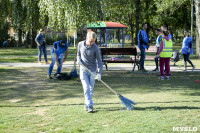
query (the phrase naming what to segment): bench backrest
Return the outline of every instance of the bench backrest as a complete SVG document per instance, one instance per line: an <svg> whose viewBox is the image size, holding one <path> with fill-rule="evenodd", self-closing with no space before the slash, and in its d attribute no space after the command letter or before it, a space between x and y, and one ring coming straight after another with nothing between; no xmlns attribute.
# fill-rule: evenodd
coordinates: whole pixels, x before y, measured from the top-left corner
<svg viewBox="0 0 200 133"><path fill-rule="evenodd" d="M133 48L101 48L101 54L104 55L135 55L136 57L137 53L137 49L135 47Z"/></svg>
<svg viewBox="0 0 200 133"><path fill-rule="evenodd" d="M157 52L157 48L154 47L156 46L150 46L147 51L146 49L145 52L150 53ZM140 49L137 47L136 47L138 52L140 52Z"/></svg>

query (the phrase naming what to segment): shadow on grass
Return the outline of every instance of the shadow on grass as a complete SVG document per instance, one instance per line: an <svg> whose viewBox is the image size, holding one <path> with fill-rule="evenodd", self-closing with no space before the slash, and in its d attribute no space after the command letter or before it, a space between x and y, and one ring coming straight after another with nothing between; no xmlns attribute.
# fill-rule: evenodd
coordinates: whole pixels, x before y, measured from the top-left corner
<svg viewBox="0 0 200 133"><path fill-rule="evenodd" d="M136 110L134 111L153 111L170 110L199 110L200 108L200 107L181 106L173 106L161 107L157 106L143 107L138 107L136 106L138 105L134 106L134 110L132 111ZM17 108L15 107L24 108L33 108L34 106L34 108L51 107L59 107L64 106L62 107L75 106L82 106L81 108L81 110L84 105L85 104L79 103L81 104L64 104L48 105L41 105L37 106L21 105L0 105L0 108ZM121 111L126 110L126 107L122 106L116 107L106 107L103 105L112 105L117 106L115 105L120 105L120 103L95 103L95 106L100 105L102 105L102 107L94 107L94 112L92 113L95 113L103 111ZM161 103L159 102L154 102L157 103ZM165 102L168 103L172 103L170 102ZM187 100L186 102L188 102ZM198 102L197 100L196 102Z"/></svg>
<svg viewBox="0 0 200 133"><path fill-rule="evenodd" d="M200 107L194 107L184 106L180 106L166 107L153 106L151 107L135 107L134 110L144 111L145 110L154 110L158 111L165 110L189 110L196 109L200 109Z"/></svg>
<svg viewBox="0 0 200 133"><path fill-rule="evenodd" d="M83 97L83 93L82 86L80 80L76 79L65 81L50 80L46 79L46 75L48 70L45 68L25 68L21 69L17 68L0 68L1 77L0 78L0 101L4 101L14 99L20 99L19 103L28 104L36 102L40 100L46 100L50 101L67 99L68 98L72 98ZM180 93L183 95L196 96L200 96L200 84L195 82L196 79L200 79L200 75L197 73L184 73L176 72L178 73L173 73L170 81L164 80L166 81L161 81L157 79L156 73L139 73L141 74L127 72L127 71L107 71L103 73L102 78L106 83L116 91L121 94L125 94L138 93L142 94L155 93L165 92L190 91L188 92ZM113 93L103 85L99 82L96 82L95 87L96 98L100 98L103 96L107 98L112 97Z"/></svg>

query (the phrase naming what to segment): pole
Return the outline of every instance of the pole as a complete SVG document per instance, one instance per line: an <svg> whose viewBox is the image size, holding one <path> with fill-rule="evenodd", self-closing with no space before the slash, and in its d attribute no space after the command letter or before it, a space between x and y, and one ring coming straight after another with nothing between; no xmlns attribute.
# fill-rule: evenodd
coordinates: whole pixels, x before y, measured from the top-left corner
<svg viewBox="0 0 200 133"><path fill-rule="evenodd" d="M107 29L105 27L105 47L107 47Z"/></svg>
<svg viewBox="0 0 200 133"><path fill-rule="evenodd" d="M74 48L75 46L75 42L76 38L75 31L74 33Z"/></svg>
<svg viewBox="0 0 200 133"><path fill-rule="evenodd" d="M192 0L191 5L191 36L193 39L193 0Z"/></svg>
<svg viewBox="0 0 200 133"><path fill-rule="evenodd" d="M101 45L101 31L100 29L99 36L100 34L99 38L100 42L99 42L101 47L102 43Z"/></svg>

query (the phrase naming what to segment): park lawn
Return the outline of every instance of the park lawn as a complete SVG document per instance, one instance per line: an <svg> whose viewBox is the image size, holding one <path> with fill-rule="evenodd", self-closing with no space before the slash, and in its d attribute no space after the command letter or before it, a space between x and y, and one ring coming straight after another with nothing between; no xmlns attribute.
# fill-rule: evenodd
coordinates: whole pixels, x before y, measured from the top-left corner
<svg viewBox="0 0 200 133"><path fill-rule="evenodd" d="M196 58L192 58L190 59L197 69L200 69L200 59ZM179 59L179 61L175 63L176 67L180 67L184 68L184 60L182 56L180 61ZM151 61L153 60L149 61L145 61L144 64L146 66L154 66L155 65L155 61ZM187 66L190 70L191 69L191 65L188 63L187 62ZM170 65L173 66L174 66L174 62L170 61Z"/></svg>
<svg viewBox="0 0 200 133"><path fill-rule="evenodd" d="M127 71L107 71L103 72L102 79L104 81L119 93L137 103L133 111L127 111L123 109L118 98L109 90L99 82L97 80L95 87L93 100L95 113L89 114L83 109L83 103L84 101L82 87L81 83L79 79L73 79L66 81L62 81L46 79L47 68L9 68L1 67L0 70L1 75L0 80L0 132L4 133L11 132L19 133L30 132L72 132L76 133L81 132L100 132L105 133L124 132L139 132L143 133L150 132L173 132L173 127L198 127L198 131L200 131L200 83L195 83L195 80L200 80L200 74L192 72L191 73L173 72L170 80L161 81L157 79L156 73L147 74L143 73L131 73ZM66 68L62 68L66 71L71 72Z"/></svg>
<svg viewBox="0 0 200 133"><path fill-rule="evenodd" d="M33 56L38 54L38 49L36 48L15 48L17 47L13 48L9 48L10 47L6 48L1 48L0 51L0 56ZM76 48L72 47L69 47L69 54L75 54L75 52Z"/></svg>
<svg viewBox="0 0 200 133"><path fill-rule="evenodd" d="M37 49L27 48L3 48L1 49L0 50L0 62L18 63L19 62L34 62L34 63L38 62L38 58L37 53L38 55L38 49L36 48ZM69 47L69 52L68 59L66 60L70 61L73 61L74 59L74 53L75 55L76 48L72 47ZM51 60L51 57L49 53L51 52L47 51L48 55L48 60ZM44 57L42 53L42 60L44 60Z"/></svg>
<svg viewBox="0 0 200 133"><path fill-rule="evenodd" d="M2 57L0 58L0 62L16 63L37 63L38 61L38 57L36 56L22 56L18 57L17 55L17 57L13 56L11 57ZM73 61L74 59L74 55L68 55L67 60L68 61ZM48 54L47 58L50 63L51 61L51 56L49 55ZM41 58L42 62L42 63L46 63L45 62L43 54Z"/></svg>

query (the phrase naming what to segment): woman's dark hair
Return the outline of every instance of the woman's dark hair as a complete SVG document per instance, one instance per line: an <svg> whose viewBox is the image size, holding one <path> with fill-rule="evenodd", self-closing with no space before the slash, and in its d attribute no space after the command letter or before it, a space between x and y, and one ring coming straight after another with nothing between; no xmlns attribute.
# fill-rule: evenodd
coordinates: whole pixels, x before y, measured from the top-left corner
<svg viewBox="0 0 200 133"><path fill-rule="evenodd" d="M169 31L167 30L162 32L164 33L163 34L166 36L170 35L169 34Z"/></svg>
<svg viewBox="0 0 200 133"><path fill-rule="evenodd" d="M168 31L166 26L161 26L161 30L165 36L168 36L169 35L169 31Z"/></svg>
<svg viewBox="0 0 200 133"><path fill-rule="evenodd" d="M187 29L183 30L189 33L189 30Z"/></svg>
<svg viewBox="0 0 200 133"><path fill-rule="evenodd" d="M64 40L60 40L61 45L63 42L65 45L66 41Z"/></svg>
<svg viewBox="0 0 200 133"><path fill-rule="evenodd" d="M159 28L155 30L158 32L162 32L161 31Z"/></svg>
<svg viewBox="0 0 200 133"><path fill-rule="evenodd" d="M39 30L41 31L39 32L44 32L46 30L43 28Z"/></svg>
<svg viewBox="0 0 200 133"><path fill-rule="evenodd" d="M142 27L146 24L148 23L142 23Z"/></svg>

